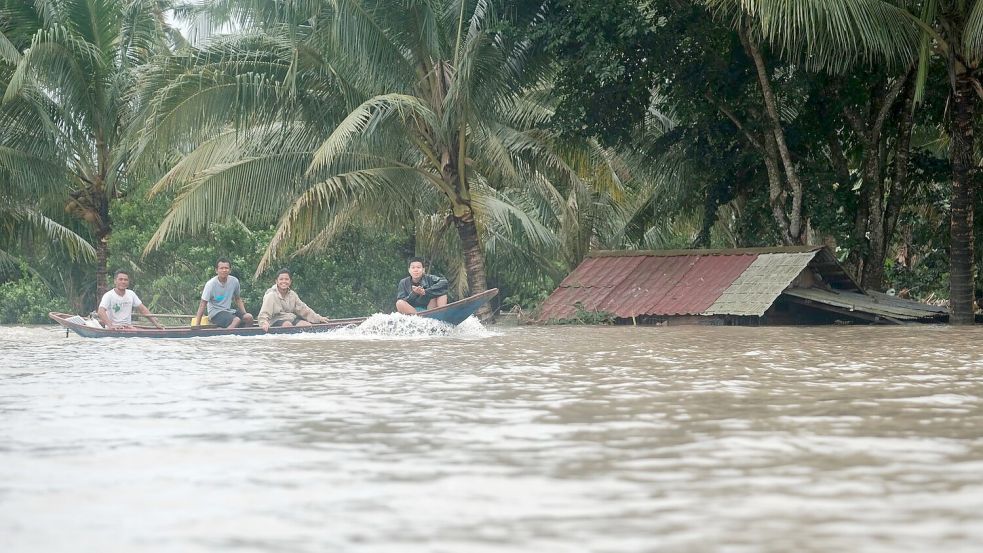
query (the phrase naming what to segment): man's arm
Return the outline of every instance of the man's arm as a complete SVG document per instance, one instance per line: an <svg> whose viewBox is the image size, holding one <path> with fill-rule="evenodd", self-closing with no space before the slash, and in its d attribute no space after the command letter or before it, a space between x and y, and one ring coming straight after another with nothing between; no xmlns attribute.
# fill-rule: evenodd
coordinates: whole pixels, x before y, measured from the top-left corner
<svg viewBox="0 0 983 553"><path fill-rule="evenodd" d="M264 297L260 311L257 317L257 323L264 331L268 331L270 325L270 321L274 314L276 309L275 304L276 303L272 293L267 293Z"/></svg>
<svg viewBox="0 0 983 553"><path fill-rule="evenodd" d="M207 300L200 300L199 308L196 313L194 321L193 326L199 326L201 323L201 319L206 309L207 304Z"/></svg>
<svg viewBox="0 0 983 553"><path fill-rule="evenodd" d="M235 297L239 310L244 313L248 313L245 307L244 302L241 297L242 296L235 296Z"/></svg>
<svg viewBox="0 0 983 553"><path fill-rule="evenodd" d="M163 327L158 321L156 317L152 315L148 308L142 303L138 307L138 311L146 317L159 329L163 329Z"/></svg>
<svg viewBox="0 0 983 553"><path fill-rule="evenodd" d="M295 313L303 319L313 323L319 323L328 322L329 319L320 315L298 298Z"/></svg>
<svg viewBox="0 0 983 553"><path fill-rule="evenodd" d="M106 329L113 329L114 325L108 315L108 312L106 308L100 305L98 308L98 313L99 317Z"/></svg>
<svg viewBox="0 0 983 553"><path fill-rule="evenodd" d="M448 293L449 284L446 278L436 275L430 275L434 279L430 285L426 289L428 299L429 298L439 297Z"/></svg>
<svg viewBox="0 0 983 553"><path fill-rule="evenodd" d="M409 299L412 294L412 290L410 286L404 284L408 281L404 279L400 281L397 287L396 301Z"/></svg>

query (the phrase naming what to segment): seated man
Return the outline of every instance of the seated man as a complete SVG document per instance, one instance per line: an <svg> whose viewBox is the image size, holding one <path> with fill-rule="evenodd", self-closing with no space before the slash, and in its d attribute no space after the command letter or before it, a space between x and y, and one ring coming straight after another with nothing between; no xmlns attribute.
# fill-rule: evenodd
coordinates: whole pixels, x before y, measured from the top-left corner
<svg viewBox="0 0 983 553"><path fill-rule="evenodd" d="M271 327L309 326L313 323L327 323L329 319L318 314L299 299L298 295L291 289L292 281L290 271L282 268L277 274L275 285L265 293L261 309L257 318L258 325L266 332Z"/></svg>
<svg viewBox="0 0 983 553"><path fill-rule="evenodd" d="M240 283L236 277L231 275L231 262L225 258L219 258L216 264L216 276L210 279L206 284L202 292L200 304L194 320L194 326L200 325L202 316L207 307L209 321L214 325L227 328L236 328L241 324L245 326L252 324L253 320L252 315L246 312L244 303L240 296L241 292ZM232 308L233 300L237 303L237 309Z"/></svg>
<svg viewBox="0 0 983 553"><path fill-rule="evenodd" d="M412 257L409 262L408 271L410 276L402 279L398 286L396 298L396 308L399 313L406 314L415 314L419 311L441 307L447 304L448 281L444 278L436 275L426 274L424 260L419 257Z"/></svg>
<svg viewBox="0 0 983 553"><path fill-rule="evenodd" d="M116 270L114 277L114 288L106 292L101 299L98 309L99 317L106 329L132 328L132 310L134 306L158 328L163 328L156 319L133 291L128 289L129 283L129 276L127 272L122 270Z"/></svg>

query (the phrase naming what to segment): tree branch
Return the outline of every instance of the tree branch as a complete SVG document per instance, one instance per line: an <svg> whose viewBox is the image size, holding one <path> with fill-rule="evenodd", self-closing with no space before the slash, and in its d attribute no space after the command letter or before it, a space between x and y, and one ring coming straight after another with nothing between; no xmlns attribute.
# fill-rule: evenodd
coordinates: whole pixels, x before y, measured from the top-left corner
<svg viewBox="0 0 983 553"><path fill-rule="evenodd" d="M883 98L877 115L872 126L869 139L872 144L878 142L886 120L891 111L898 96L915 69L915 65L911 65L904 75L893 84Z"/></svg>
<svg viewBox="0 0 983 553"><path fill-rule="evenodd" d="M792 196L792 208L789 217L789 232L793 239L800 240L803 228L801 218L804 186L799 178L788 148L777 106L777 102L769 80L763 57L760 51L748 36L746 29L740 28L739 33L742 44L754 62L768 115L772 122L775 141L776 146L785 170L786 178L791 188Z"/></svg>
<svg viewBox="0 0 983 553"><path fill-rule="evenodd" d="M844 106L841 110L845 118L855 132L866 140L867 133L866 129L866 125L860 115L854 110L849 107Z"/></svg>
<svg viewBox="0 0 983 553"><path fill-rule="evenodd" d="M709 92L705 92L704 95L710 102L716 106L719 111L732 121L735 126L756 149L764 153L764 148L759 140L754 137L744 126L734 113L720 102L713 98Z"/></svg>

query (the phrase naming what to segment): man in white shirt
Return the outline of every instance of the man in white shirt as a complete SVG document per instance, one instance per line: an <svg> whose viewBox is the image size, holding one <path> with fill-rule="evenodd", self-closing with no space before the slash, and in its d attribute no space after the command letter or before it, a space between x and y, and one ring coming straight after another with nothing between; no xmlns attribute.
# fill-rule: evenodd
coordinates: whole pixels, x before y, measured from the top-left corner
<svg viewBox="0 0 983 553"><path fill-rule="evenodd" d="M158 328L163 328L134 292L128 289L129 283L129 274L122 270L117 270L114 279L115 287L104 294L100 302L98 309L99 318L107 329L132 328L132 310L134 306Z"/></svg>

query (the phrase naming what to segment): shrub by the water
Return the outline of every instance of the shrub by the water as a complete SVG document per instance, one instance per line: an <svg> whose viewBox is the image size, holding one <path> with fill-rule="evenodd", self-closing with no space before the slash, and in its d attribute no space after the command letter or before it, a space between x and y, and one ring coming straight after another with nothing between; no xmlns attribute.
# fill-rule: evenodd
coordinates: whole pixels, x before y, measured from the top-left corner
<svg viewBox="0 0 983 553"><path fill-rule="evenodd" d="M33 274L21 279L0 284L0 324L36 324L51 323L47 313L51 311L71 312L72 308L64 298L56 297L47 284Z"/></svg>

